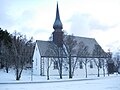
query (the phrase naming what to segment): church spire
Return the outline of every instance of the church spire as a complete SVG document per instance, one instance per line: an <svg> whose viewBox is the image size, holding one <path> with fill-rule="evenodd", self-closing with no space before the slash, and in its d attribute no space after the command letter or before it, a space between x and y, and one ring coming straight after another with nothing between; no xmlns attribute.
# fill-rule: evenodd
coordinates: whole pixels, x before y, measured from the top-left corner
<svg viewBox="0 0 120 90"><path fill-rule="evenodd" d="M53 35L53 42L59 47L63 47L63 33L62 28L63 30L62 22L61 22L59 13L58 2L57 4L56 13L56 17L55 21L53 25L54 30Z"/></svg>
<svg viewBox="0 0 120 90"><path fill-rule="evenodd" d="M56 14L56 18L54 23L53 26L54 29L57 30L63 29L62 22L61 22L59 13L58 2L57 3Z"/></svg>

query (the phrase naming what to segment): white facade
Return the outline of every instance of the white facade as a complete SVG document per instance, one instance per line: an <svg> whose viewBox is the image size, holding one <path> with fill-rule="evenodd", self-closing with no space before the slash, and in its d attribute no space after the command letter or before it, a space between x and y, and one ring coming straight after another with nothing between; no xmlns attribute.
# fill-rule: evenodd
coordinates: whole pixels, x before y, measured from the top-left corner
<svg viewBox="0 0 120 90"><path fill-rule="evenodd" d="M87 64L87 75L88 77L92 75L96 75L96 77L98 73L98 69L95 63L94 60L92 60L90 59L92 63L92 67L89 66L91 65L89 61ZM75 70L74 75L75 76L85 77L86 75L85 65L86 64L82 63L82 68L80 68L80 66L81 65L77 65ZM99 73L100 75L104 75L104 73L107 74L106 60L104 60L104 67L105 71L103 71L103 64L101 64L101 68L98 68L100 69ZM79 62L77 63L79 64ZM96 60L97 60L97 59L96 58Z"/></svg>
<svg viewBox="0 0 120 90"><path fill-rule="evenodd" d="M33 57L33 74L40 75L40 62L41 58L40 54L37 43L35 46Z"/></svg>

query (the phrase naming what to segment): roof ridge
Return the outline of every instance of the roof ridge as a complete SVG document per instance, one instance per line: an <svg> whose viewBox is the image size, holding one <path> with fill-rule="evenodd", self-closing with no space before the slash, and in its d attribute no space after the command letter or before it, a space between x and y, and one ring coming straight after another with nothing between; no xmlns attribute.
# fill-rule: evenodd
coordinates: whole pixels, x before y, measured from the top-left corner
<svg viewBox="0 0 120 90"><path fill-rule="evenodd" d="M81 38L92 39L96 39L94 38L81 36L74 36L73 34L73 38L74 37L78 38L76 37ZM68 36L67 34L66 36ZM72 36L71 34L70 36Z"/></svg>

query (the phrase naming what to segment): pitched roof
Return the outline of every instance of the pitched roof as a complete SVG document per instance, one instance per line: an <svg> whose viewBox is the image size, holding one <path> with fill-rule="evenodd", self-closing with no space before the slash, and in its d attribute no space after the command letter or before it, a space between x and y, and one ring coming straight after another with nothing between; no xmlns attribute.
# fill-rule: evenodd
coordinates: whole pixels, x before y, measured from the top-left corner
<svg viewBox="0 0 120 90"><path fill-rule="evenodd" d="M78 43L83 42L85 46L89 47L88 48L88 51L91 55L94 49L95 45L99 45L95 39L94 38L90 38L84 37L75 36L75 39Z"/></svg>
<svg viewBox="0 0 120 90"><path fill-rule="evenodd" d="M42 57L57 57L59 56L55 53L58 53L58 49L55 44L51 41L45 41L37 40L36 43L37 43L40 54ZM61 49L63 53L62 52L63 56L65 56L65 53L63 49Z"/></svg>
<svg viewBox="0 0 120 90"><path fill-rule="evenodd" d="M58 50L54 48L57 46L51 41L45 41L37 40L36 42L38 46L40 53L42 57L58 57L57 54L56 54L58 52L56 51L52 51L52 48L54 50ZM85 43L83 44L88 47L87 49L90 56L91 57L95 48L95 45L99 45L95 39L94 38L90 38L82 37L74 36L76 41L79 43L81 42ZM64 58L66 55L66 51L64 50L62 50ZM77 52L76 54L75 52L73 56L76 56ZM76 47L76 50L78 50L78 47ZM103 52L105 51L101 48ZM54 52L55 52L56 52L55 54Z"/></svg>
<svg viewBox="0 0 120 90"><path fill-rule="evenodd" d="M49 41L36 40L36 43L37 45L41 56L45 56L45 54L48 48Z"/></svg>

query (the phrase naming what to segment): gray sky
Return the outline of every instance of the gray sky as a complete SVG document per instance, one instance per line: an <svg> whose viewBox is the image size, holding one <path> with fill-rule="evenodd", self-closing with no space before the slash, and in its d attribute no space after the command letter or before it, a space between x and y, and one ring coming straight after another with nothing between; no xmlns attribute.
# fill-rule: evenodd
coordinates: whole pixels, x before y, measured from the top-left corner
<svg viewBox="0 0 120 90"><path fill-rule="evenodd" d="M120 35L120 0L5 0L0 0L0 27L3 29L7 29L9 33L13 33L15 30L22 33L22 34L26 34L29 37L33 36L35 40L48 40L49 37L54 30L52 29L55 18L56 9L56 5L57 1L59 5L60 17L63 24L63 30L66 30L68 34L73 34L79 36L95 38L98 42L103 48L103 49L107 51L110 48L112 51L119 48L120 46L120 39L119 41Z"/></svg>

